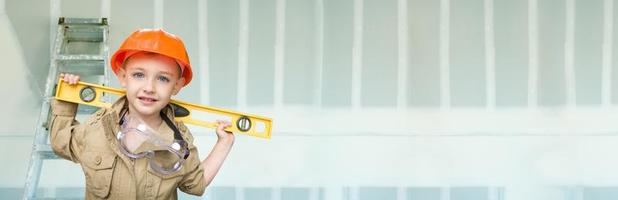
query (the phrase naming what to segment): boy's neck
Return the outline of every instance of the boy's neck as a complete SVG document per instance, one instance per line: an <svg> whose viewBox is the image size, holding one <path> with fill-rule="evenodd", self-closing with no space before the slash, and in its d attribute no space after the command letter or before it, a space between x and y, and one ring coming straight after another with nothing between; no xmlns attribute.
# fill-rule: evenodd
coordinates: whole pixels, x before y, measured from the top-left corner
<svg viewBox="0 0 618 200"><path fill-rule="evenodd" d="M142 115L136 112L131 112L130 108L129 110L129 114L133 117L135 117L139 119L144 123L155 130L159 128L159 127L163 121L160 115L158 114L156 114L148 116Z"/></svg>

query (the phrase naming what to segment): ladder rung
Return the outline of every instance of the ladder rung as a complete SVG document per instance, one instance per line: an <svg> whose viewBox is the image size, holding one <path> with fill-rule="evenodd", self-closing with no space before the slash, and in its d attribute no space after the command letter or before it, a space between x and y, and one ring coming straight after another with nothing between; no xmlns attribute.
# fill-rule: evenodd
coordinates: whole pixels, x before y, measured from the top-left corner
<svg viewBox="0 0 618 200"><path fill-rule="evenodd" d="M70 66L87 67L93 68L100 67L105 67L105 64L103 60L62 60L57 63L62 67L67 66L72 67ZM82 55L87 55L85 54L79 54ZM92 55L95 56L97 55Z"/></svg>
<svg viewBox="0 0 618 200"><path fill-rule="evenodd" d="M50 145L48 144L35 144L33 151L37 153L40 157L42 159L59 159L59 158L53 151Z"/></svg>
<svg viewBox="0 0 618 200"><path fill-rule="evenodd" d="M65 73L76 74L82 76L82 77L87 76L102 76L104 75L104 71L100 69L92 68L84 68L72 67L68 67L61 70L60 71L60 72Z"/></svg>
<svg viewBox="0 0 618 200"><path fill-rule="evenodd" d="M100 109L98 107L83 105L79 105L77 111L77 115L83 114L90 115L94 113Z"/></svg>
<svg viewBox="0 0 618 200"><path fill-rule="evenodd" d="M59 55L55 58L58 60L68 61L73 60L77 61L81 60L88 61L95 60L100 61L104 60L104 57L100 55L85 55L81 54L83 55Z"/></svg>
<svg viewBox="0 0 618 200"><path fill-rule="evenodd" d="M68 42L82 41L83 42L103 42L104 38L105 29L98 27L92 27L80 25L73 25L71 26L67 26L66 30L65 31L65 36L64 40Z"/></svg>
<svg viewBox="0 0 618 200"><path fill-rule="evenodd" d="M33 149L34 151L39 152L52 151L52 149L50 145L48 144L35 144L34 148Z"/></svg>
<svg viewBox="0 0 618 200"><path fill-rule="evenodd" d="M40 156L40 158L46 160L59 159L61 158L52 151L41 151L39 152L38 152Z"/></svg>

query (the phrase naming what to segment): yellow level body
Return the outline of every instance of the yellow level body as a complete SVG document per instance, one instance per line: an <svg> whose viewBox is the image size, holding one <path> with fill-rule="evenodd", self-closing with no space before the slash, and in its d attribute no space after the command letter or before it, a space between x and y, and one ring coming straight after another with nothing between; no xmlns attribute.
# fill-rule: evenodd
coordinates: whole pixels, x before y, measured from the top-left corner
<svg viewBox="0 0 618 200"><path fill-rule="evenodd" d="M172 99L170 103L175 107L176 115L175 120L186 123L211 128L216 128L216 123L212 121L202 120L193 118L192 112L199 111L222 116L228 116L231 120L233 125L227 128L226 131L252 136L269 139L271 136L271 130L272 120L266 117L232 111L224 109L194 104L182 101ZM121 96L125 95L125 91L118 89L84 82L80 82L72 85L67 83L60 79L57 85L55 98L59 100L98 107L111 107L112 103L102 101L103 95L114 95Z"/></svg>

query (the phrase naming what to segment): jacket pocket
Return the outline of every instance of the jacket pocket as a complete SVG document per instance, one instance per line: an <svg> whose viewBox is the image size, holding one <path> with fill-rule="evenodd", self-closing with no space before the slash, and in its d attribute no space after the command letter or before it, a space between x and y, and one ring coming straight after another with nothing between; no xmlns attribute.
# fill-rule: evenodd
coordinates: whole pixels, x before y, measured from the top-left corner
<svg viewBox="0 0 618 200"><path fill-rule="evenodd" d="M173 194L176 190L180 181L185 174L185 170L181 169L177 172L169 174L162 174L151 168L150 164L147 168L148 173L147 178L147 186L146 191L147 195L145 195L146 199L171 199Z"/></svg>
<svg viewBox="0 0 618 200"><path fill-rule="evenodd" d="M116 161L116 155L111 152L98 152L86 151L82 157L82 167L84 171L86 179L86 190L91 193L100 198L106 198L109 194L111 187L111 183L113 175L113 172Z"/></svg>

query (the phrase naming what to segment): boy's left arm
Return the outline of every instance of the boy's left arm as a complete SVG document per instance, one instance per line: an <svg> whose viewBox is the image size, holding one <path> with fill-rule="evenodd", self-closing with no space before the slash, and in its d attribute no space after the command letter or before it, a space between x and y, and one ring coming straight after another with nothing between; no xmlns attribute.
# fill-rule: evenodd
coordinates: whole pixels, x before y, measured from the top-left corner
<svg viewBox="0 0 618 200"><path fill-rule="evenodd" d="M224 131L224 129L231 125L229 122L217 121L218 126L216 131L218 136L218 140L207 158L200 162L199 163L198 157L197 148L191 149L191 154L189 159L190 163L197 163L197 165L191 166L191 172L184 176L180 186L180 190L187 193L200 196L204 193L205 189L212 181L219 170L230 151L234 141L234 136L232 133Z"/></svg>
<svg viewBox="0 0 618 200"><path fill-rule="evenodd" d="M206 186L207 186L203 180L203 170L199 158L197 149L194 145L190 150L190 154L183 167L185 167L188 169L188 173L184 175L179 185L179 189L185 193L200 196L204 193Z"/></svg>

